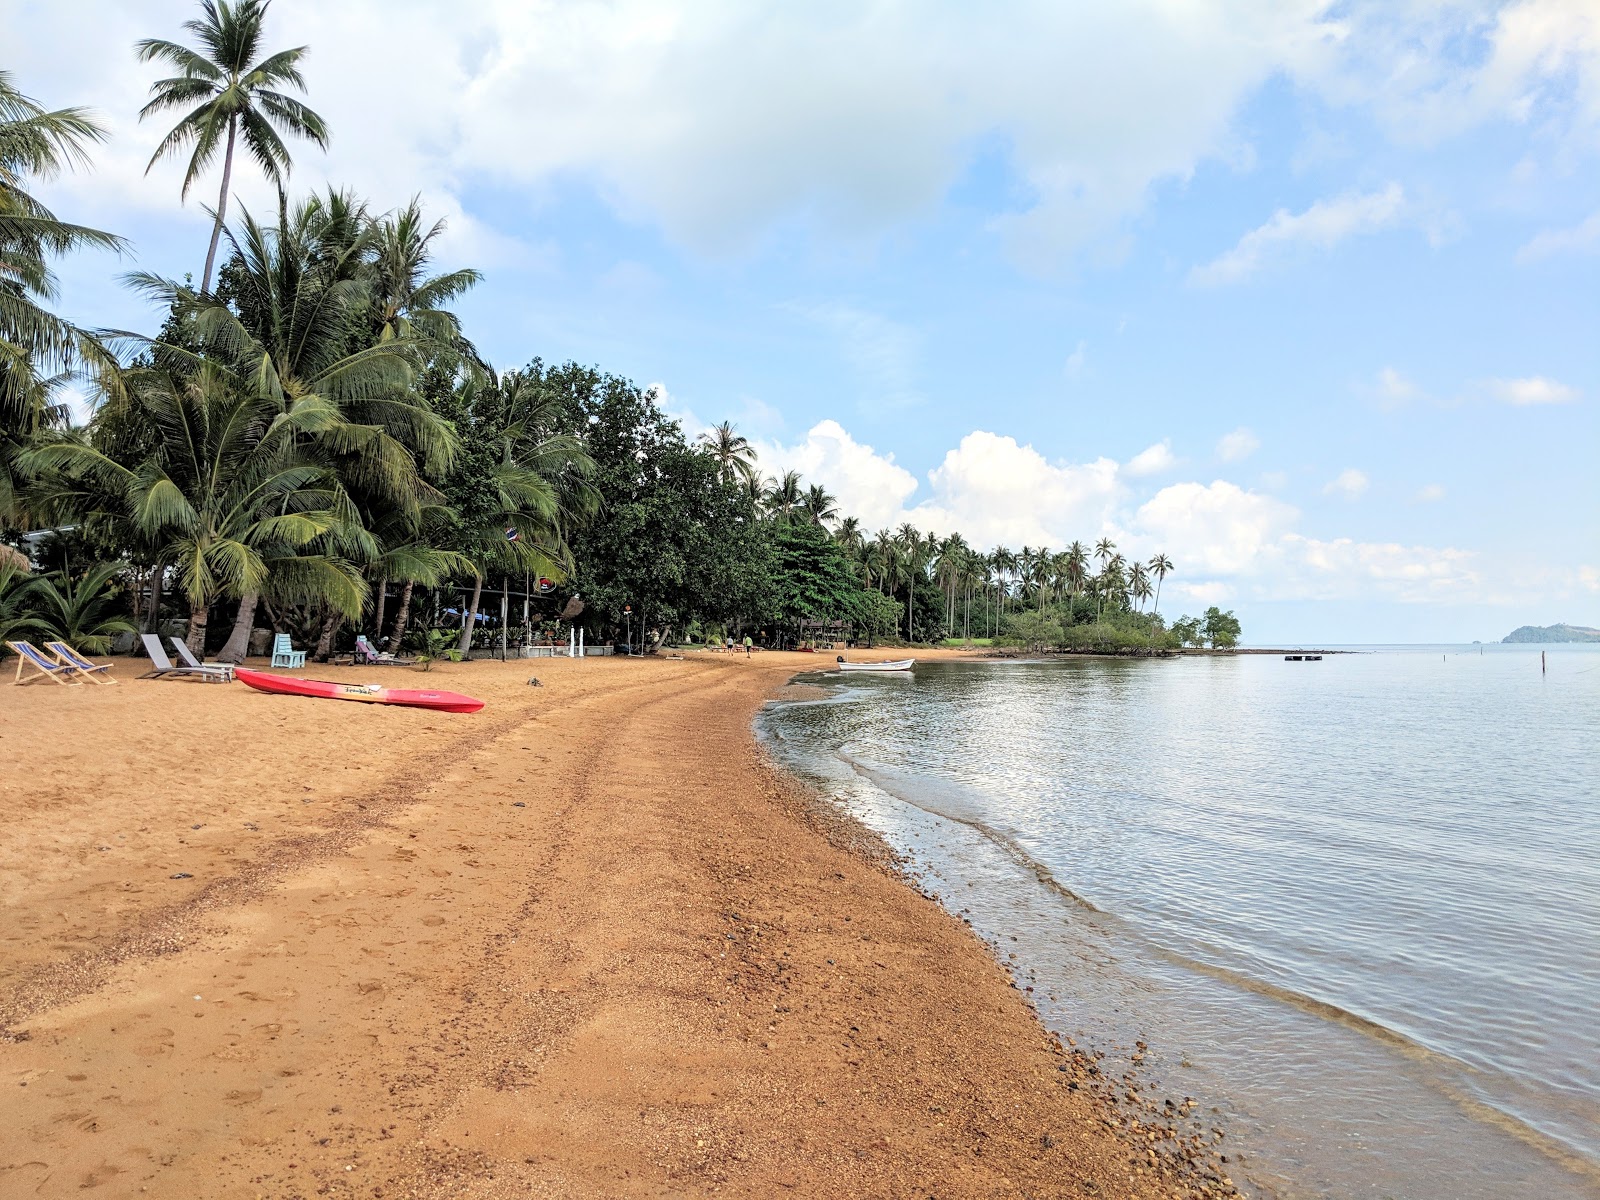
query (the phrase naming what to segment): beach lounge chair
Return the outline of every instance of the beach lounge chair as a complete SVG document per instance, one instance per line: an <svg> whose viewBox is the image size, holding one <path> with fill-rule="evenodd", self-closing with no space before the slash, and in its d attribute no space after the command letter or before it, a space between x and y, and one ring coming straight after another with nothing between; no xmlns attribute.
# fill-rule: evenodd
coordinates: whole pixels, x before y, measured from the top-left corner
<svg viewBox="0 0 1600 1200"><path fill-rule="evenodd" d="M5 644L20 657L14 684L19 685L35 682L43 676L62 684L82 684L81 673L75 668L54 660L26 641L9 641ZM36 672L24 678L24 671L31 667Z"/></svg>
<svg viewBox="0 0 1600 1200"><path fill-rule="evenodd" d="M370 642L365 634L357 635L355 651L352 656L352 665L414 665L415 659L399 657L391 653L377 650Z"/></svg>
<svg viewBox="0 0 1600 1200"><path fill-rule="evenodd" d="M78 671L87 679L98 684L114 684L118 681L110 677L111 664L97 664L79 654L69 645L60 641L48 641L45 647L58 661Z"/></svg>
<svg viewBox="0 0 1600 1200"><path fill-rule="evenodd" d="M273 667L301 668L305 666L306 652L293 650L290 635L281 633L275 635L272 652L271 663Z"/></svg>
<svg viewBox="0 0 1600 1200"><path fill-rule="evenodd" d="M190 666L177 666L172 663L162 646L158 636L151 634L141 634L141 640L152 663L152 669L138 677L142 679L151 678L197 678L206 682L228 682L233 678L232 669L221 664Z"/></svg>
<svg viewBox="0 0 1600 1200"><path fill-rule="evenodd" d="M182 639L169 636L169 640L181 664L186 667L206 670L210 672L225 672L230 682L234 677L234 669L231 664L217 663L203 663L197 659Z"/></svg>

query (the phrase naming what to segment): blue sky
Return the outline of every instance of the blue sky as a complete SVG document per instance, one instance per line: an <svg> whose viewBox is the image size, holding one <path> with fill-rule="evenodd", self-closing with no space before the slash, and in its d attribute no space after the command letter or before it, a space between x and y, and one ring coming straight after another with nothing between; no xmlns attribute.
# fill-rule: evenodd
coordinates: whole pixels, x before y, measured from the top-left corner
<svg viewBox="0 0 1600 1200"><path fill-rule="evenodd" d="M759 443L765 469L801 468L873 528L905 521L1014 548L1110 535L1130 555L1164 550L1178 564L1162 601L1171 616L1218 602L1239 612L1249 641L1490 640L1525 622L1600 622L1600 22L1593 0L1302 2L1031 4L478 3L276 0L269 29L273 46L310 44L309 98L335 132L328 155L301 148L295 186L350 185L384 209L416 193L452 223L445 266L477 265L488 279L462 306L470 333L497 365L577 358L655 385L691 432L727 417ZM153 73L132 60L136 37L178 35L187 0L0 0L9 69L23 89L49 105L90 104L113 131L93 171L56 181L47 194L59 213L130 236L141 269L199 273L215 177L179 206L177 165L143 168L162 130L134 119ZM63 308L86 323L149 328L153 320L114 280L136 262L86 256L65 265ZM235 197L268 212L270 197L246 165Z"/></svg>

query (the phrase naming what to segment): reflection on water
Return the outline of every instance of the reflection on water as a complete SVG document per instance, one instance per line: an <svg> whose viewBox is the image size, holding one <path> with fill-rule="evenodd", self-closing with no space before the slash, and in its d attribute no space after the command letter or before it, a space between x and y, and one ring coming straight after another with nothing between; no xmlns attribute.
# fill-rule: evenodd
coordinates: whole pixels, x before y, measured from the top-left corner
<svg viewBox="0 0 1600 1200"><path fill-rule="evenodd" d="M1106 1049L1150 1042L1146 1076L1178 1100L1192 1095L1228 1129L1236 1178L1281 1196L1579 1196L1600 1194L1600 749L1600 653L1561 647L1542 676L1536 650L1351 654L1304 665L1268 658L928 664L907 678L839 679L837 701L771 706L760 723L779 757L827 787L915 858L929 883L1026 975L1048 1023Z"/></svg>

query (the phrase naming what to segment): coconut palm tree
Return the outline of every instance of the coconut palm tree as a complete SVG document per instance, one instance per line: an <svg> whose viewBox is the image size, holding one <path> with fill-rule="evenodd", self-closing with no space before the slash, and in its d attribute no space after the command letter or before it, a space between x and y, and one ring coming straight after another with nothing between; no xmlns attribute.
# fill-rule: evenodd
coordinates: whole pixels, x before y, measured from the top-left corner
<svg viewBox="0 0 1600 1200"><path fill-rule="evenodd" d="M788 471L779 479L770 480L764 495L765 505L769 516L782 525L801 517L805 495L800 474L796 471Z"/></svg>
<svg viewBox="0 0 1600 1200"><path fill-rule="evenodd" d="M1077 595L1083 591L1088 572L1088 553L1082 542L1074 540L1066 551L1066 577L1071 594Z"/></svg>
<svg viewBox="0 0 1600 1200"><path fill-rule="evenodd" d="M287 408L212 362L184 374L151 367L129 375L123 403L153 435L143 457L123 463L84 441L62 440L39 444L22 455L26 463L98 485L142 533L160 542L160 561L173 563L190 606L189 648L203 653L210 605L250 593L281 599L312 599L353 615L360 613L366 588L346 551L368 540L335 473L312 453L315 440L344 424L335 404L314 394Z"/></svg>
<svg viewBox="0 0 1600 1200"><path fill-rule="evenodd" d="M50 259L83 248L122 249L125 243L111 234L61 221L29 192L35 182L55 177L68 167L88 164L87 146L104 139L104 132L82 109L47 110L16 89L9 74L0 70L0 527L23 522L22 481L13 469L16 456L33 436L64 424L68 413L59 396L70 370L84 367L106 379L114 378L115 362L97 340L47 309L58 293Z"/></svg>
<svg viewBox="0 0 1600 1200"><path fill-rule="evenodd" d="M879 529L867 546L864 555L864 563L867 574L867 585L871 586L875 575L879 592L884 594L886 583L892 588L898 566L898 550L893 533L886 529Z"/></svg>
<svg viewBox="0 0 1600 1200"><path fill-rule="evenodd" d="M285 414L310 401L330 407L338 419L320 425L314 436L319 461L337 472L343 489L369 511L384 505L398 506L415 524L422 504L439 499L422 478L447 471L458 447L454 432L411 387L421 345L410 332L375 338L374 261L382 235L361 206L346 195L329 193L281 213L278 226L264 226L245 212L237 234L225 230L232 252L217 294L203 293L149 274L131 277L135 287L189 321L205 359L186 348L154 342L150 349L161 361L189 371L202 361L231 364L241 384ZM233 629L219 657L230 662L243 661L260 596L256 590L244 592Z"/></svg>
<svg viewBox="0 0 1600 1200"><path fill-rule="evenodd" d="M178 72L151 85L152 97L140 112L141 120L172 110L182 110L184 115L161 141L146 168L146 173L165 157L191 151L180 194L185 200L192 186L222 150L224 169L200 291L209 292L218 245L224 226L236 144L242 136L245 149L280 192L293 163L282 135L293 134L326 149L329 131L320 115L281 89L306 90L299 66L309 48L304 46L260 57L269 0L200 0L203 18L189 20L182 26L202 45L200 51L162 39L144 39L135 46L139 62L165 62Z"/></svg>
<svg viewBox="0 0 1600 1200"><path fill-rule="evenodd" d="M698 441L718 464L719 474L724 483L747 482L756 476L756 452L747 438L737 433L736 426L727 420L700 434Z"/></svg>
<svg viewBox="0 0 1600 1200"><path fill-rule="evenodd" d="M86 653L104 655L117 635L136 631L134 625L112 611L110 585L124 566L120 563L99 563L76 575L67 570L38 579L36 600L40 619L48 634Z"/></svg>
<svg viewBox="0 0 1600 1200"><path fill-rule="evenodd" d="M1174 570L1173 565L1170 559L1163 553L1158 553L1149 560L1147 565L1150 572L1155 575L1157 582L1155 600L1153 611L1159 611L1159 599L1161 584L1166 576Z"/></svg>
<svg viewBox="0 0 1600 1200"><path fill-rule="evenodd" d="M448 223L442 218L428 226L419 198L413 198L405 207L377 221L371 263L371 290L381 324L381 339L407 339L450 349L477 368L486 370L474 346L463 336L459 319L448 306L483 280L477 269L465 268L430 276L434 241L444 233Z"/></svg>
<svg viewBox="0 0 1600 1200"><path fill-rule="evenodd" d="M493 453L486 471L478 461L466 464L475 476L468 483L477 503L459 506L458 525L461 551L473 571L473 594L465 612L459 650L469 651L484 579L494 569L561 578L571 569L567 537L573 525L592 516L599 506L599 494L591 484L596 467L580 440L561 431L564 401L558 392L542 387L536 377L512 371L487 385L470 378L463 383L460 408L466 415L471 443Z"/></svg>
<svg viewBox="0 0 1600 1200"><path fill-rule="evenodd" d="M1152 590L1149 584L1147 570L1143 563L1135 562L1129 571L1128 582L1129 591L1133 598L1139 602L1139 610L1142 611L1142 601L1149 598L1152 594Z"/></svg>
<svg viewBox="0 0 1600 1200"><path fill-rule="evenodd" d="M837 518L838 514L835 497L826 491L821 485L813 484L806 491L801 501L800 508L808 519L817 526L827 528L829 522Z"/></svg>

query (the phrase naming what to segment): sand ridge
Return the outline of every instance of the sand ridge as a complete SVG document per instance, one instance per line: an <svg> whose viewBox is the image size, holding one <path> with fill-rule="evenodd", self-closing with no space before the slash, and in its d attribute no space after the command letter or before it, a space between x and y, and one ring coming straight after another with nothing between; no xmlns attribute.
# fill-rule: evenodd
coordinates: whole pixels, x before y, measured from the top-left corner
<svg viewBox="0 0 1600 1200"><path fill-rule="evenodd" d="M0 1190L9 1195L380 1196L1168 1196L1196 1194L1202 1185L1173 1175L1081 1084L1085 1065L1046 1035L991 955L954 918L886 871L883 845L765 763L749 731L752 712L795 670L828 665L811 655L445 664L429 674L313 666L312 677L450 687L490 701L473 717L263 695L240 686L136 680L124 659L117 688L0 688L0 737L14 769L0 784Z"/></svg>

